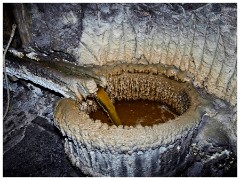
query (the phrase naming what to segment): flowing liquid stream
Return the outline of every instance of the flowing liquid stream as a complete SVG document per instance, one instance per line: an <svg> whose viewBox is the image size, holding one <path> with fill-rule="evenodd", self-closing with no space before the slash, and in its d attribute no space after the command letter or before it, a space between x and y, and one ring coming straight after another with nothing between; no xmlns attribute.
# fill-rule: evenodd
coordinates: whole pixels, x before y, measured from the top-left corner
<svg viewBox="0 0 240 180"><path fill-rule="evenodd" d="M157 101L144 100L120 101L115 101L114 106L105 91L101 88L100 87L97 93L97 99L100 104L104 110L104 112L101 108L94 112L90 112L90 117L95 120L97 120L95 119L101 120L102 123L106 123L109 125L114 125L112 124L118 125L137 126L135 125L140 124L143 126L150 126L154 124L163 123L171 119L174 119L177 115L172 112L168 108Z"/></svg>
<svg viewBox="0 0 240 180"><path fill-rule="evenodd" d="M103 88L99 87L98 86L97 96L97 100L98 102L101 106L106 112L109 116L111 121L112 121L113 124L117 125L121 125L122 123L119 117L118 116L114 106L110 99L106 93Z"/></svg>

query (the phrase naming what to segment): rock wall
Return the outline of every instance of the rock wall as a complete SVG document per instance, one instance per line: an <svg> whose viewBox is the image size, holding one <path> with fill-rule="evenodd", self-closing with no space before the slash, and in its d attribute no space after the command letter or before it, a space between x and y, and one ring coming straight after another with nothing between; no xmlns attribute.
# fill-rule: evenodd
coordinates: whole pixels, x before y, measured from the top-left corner
<svg viewBox="0 0 240 180"><path fill-rule="evenodd" d="M237 56L236 52L237 48L237 11L236 4L166 4L54 4L15 4L14 6L16 19L18 19L18 26L24 33L20 32L25 49L29 49L33 48L42 52L49 53L56 51L64 54L69 61L74 61L81 65L88 65L92 64L99 65L122 63L156 64L160 63L169 65L173 65L182 70L191 73L195 80L194 84L199 87L204 87L208 92L228 101L231 105L235 106L237 102L237 88L236 84L237 70Z"/></svg>
<svg viewBox="0 0 240 180"><path fill-rule="evenodd" d="M237 54L237 34L237 11L236 4L15 4L12 5L23 47L26 53L34 51L50 60L53 54L58 53L62 60L77 64L82 68L93 69L92 64L102 66L120 64L130 68L136 65L127 65L128 63L137 64L137 67L147 65L153 68L164 65L176 66L175 71L194 79L193 85L204 88L208 93L216 95L219 99L200 90L201 95L210 101L212 106L207 113L203 115L201 122L191 138L191 145L182 146L187 148L188 154L183 155L181 161L184 165L178 167L179 171L164 175L199 176L225 176L232 171L236 177L237 135ZM23 139L21 133L17 140L13 140L14 135L24 123L16 123L13 130L11 123L19 114L15 112L4 123L4 151L6 152ZM20 100L16 107L22 107L29 111L28 104L20 105ZM45 110L53 102L46 102ZM35 99L28 102L39 105ZM27 121L33 117L26 113ZM66 152L74 146L68 144ZM68 137L71 142L71 137L65 136L66 144ZM170 166L166 166L167 171L171 171ZM180 150L174 144L175 150ZM44 111L38 111L41 115ZM42 108L42 101L39 102ZM99 71L99 75L104 73ZM48 112L53 110L48 108ZM170 153L175 156L174 152ZM189 164L185 161L192 162Z"/></svg>

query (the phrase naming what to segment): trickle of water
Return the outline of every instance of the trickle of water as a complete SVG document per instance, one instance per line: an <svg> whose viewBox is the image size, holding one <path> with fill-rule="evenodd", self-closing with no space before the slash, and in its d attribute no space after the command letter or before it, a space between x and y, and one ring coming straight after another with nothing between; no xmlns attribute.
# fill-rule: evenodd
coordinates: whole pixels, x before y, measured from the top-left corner
<svg viewBox="0 0 240 180"><path fill-rule="evenodd" d="M96 98L98 102L103 109L108 115L113 124L117 125L121 125L122 123L119 117L118 116L118 115L113 104L107 94L102 87L98 87L98 89L97 93Z"/></svg>

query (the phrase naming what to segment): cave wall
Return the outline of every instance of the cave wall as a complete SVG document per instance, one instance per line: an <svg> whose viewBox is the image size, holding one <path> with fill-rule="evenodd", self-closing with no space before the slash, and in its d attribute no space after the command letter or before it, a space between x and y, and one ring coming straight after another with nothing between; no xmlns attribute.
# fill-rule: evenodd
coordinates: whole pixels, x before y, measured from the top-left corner
<svg viewBox="0 0 240 180"><path fill-rule="evenodd" d="M159 63L175 66L183 71L187 71L193 76L195 86L202 87L206 89L209 93L221 98L235 106L237 102L237 11L236 4L145 4L14 4L13 7L24 49L28 51L32 51L32 49L49 54L53 52L61 52L81 66L93 64L98 65L124 63L156 64Z"/></svg>
<svg viewBox="0 0 240 180"><path fill-rule="evenodd" d="M15 17L15 21L8 21L5 32L11 31L11 24L16 21L24 50L28 52L36 51L51 59L51 53L57 52L61 54L64 60L76 63L81 66L94 64L98 65L123 63L146 64L156 64L160 63L173 66L186 71L193 76L195 86L203 87L209 92L231 103L232 107L227 103L204 93L204 98L209 100L213 106L210 113L206 113L202 118L199 128L195 130L196 136L192 139L188 158L183 161L194 161L190 167L183 168L179 167L182 176L221 176L230 171L232 165L236 174L237 138L237 57L236 53L237 49L237 9L236 4L12 4L4 13L4 20L8 19L5 13L13 10ZM12 88L13 94L12 108L10 110L10 114L4 122L4 150L14 155L22 150L18 146L13 147L20 144L25 153L27 145L19 142L23 139L29 143L29 139L24 135L27 124L35 123L34 118L38 115L53 119L48 113L52 113L52 102L61 97L47 93L41 88L27 88L29 97L25 95L22 100L22 95L26 94L25 90L21 92L22 86L10 84L17 89ZM3 167L13 174L15 166L19 167L17 161L12 156L8 156L12 160L8 162L9 166L5 163ZM30 163L31 174L36 168ZM27 166L18 169L22 174ZM37 161L37 174L41 161ZM4 40L5 45L9 37L10 32ZM23 162L26 162L26 157L22 156ZM46 137L40 133L37 137ZM55 149L53 143L47 143ZM51 172L47 166L45 172ZM27 158L31 157L29 150ZM172 160L166 156L166 161ZM36 153L34 148L34 158ZM58 168L55 173L62 168Z"/></svg>

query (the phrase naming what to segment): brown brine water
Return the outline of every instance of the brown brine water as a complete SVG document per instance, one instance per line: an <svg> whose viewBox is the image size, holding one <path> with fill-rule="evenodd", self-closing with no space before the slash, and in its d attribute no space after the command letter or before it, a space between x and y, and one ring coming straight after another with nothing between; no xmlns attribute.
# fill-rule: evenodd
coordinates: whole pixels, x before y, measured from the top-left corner
<svg viewBox="0 0 240 180"><path fill-rule="evenodd" d="M171 119L174 119L177 115L171 111L170 111L168 107L164 105L157 101L143 100L134 100L132 101L116 101L114 104L117 114L119 117L122 123L122 125L129 126L135 126L139 124L143 126L150 126L156 124L163 123ZM113 124L105 111L101 108L96 111L90 113L90 117L95 120L101 120L102 123L106 123L109 125L113 125Z"/></svg>

